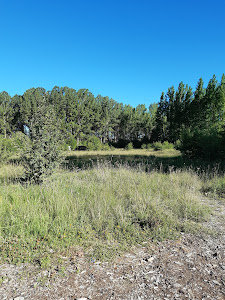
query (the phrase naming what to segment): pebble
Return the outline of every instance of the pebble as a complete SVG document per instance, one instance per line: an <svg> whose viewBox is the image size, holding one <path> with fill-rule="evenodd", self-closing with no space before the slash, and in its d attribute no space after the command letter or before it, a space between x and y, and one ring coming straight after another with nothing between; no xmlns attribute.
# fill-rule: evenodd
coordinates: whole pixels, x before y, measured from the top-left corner
<svg viewBox="0 0 225 300"><path fill-rule="evenodd" d="M154 258L155 257L150 257L149 259L148 257L148 262L153 262Z"/></svg>
<svg viewBox="0 0 225 300"><path fill-rule="evenodd" d="M181 288L183 286L181 284L177 283L176 282L173 286L176 288Z"/></svg>
<svg viewBox="0 0 225 300"><path fill-rule="evenodd" d="M213 283L217 285L221 285L218 281L214 280L212 280Z"/></svg>

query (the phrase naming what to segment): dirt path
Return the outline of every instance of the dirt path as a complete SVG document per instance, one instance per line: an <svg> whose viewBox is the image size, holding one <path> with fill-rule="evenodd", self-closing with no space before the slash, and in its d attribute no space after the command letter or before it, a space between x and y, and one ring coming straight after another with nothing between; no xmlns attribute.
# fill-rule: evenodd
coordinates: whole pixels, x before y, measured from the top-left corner
<svg viewBox="0 0 225 300"><path fill-rule="evenodd" d="M93 263L82 257L82 253L77 253L76 257L69 259L65 258L65 270L41 271L36 267L23 265L22 266L2 265L0 269L0 279L3 278L0 287L0 300L7 299L15 299L19 300L28 299L127 299L211 299L225 299L225 202L215 202L215 209L216 213L207 223L207 227L216 231L218 235L208 236L183 234L179 241L165 241L152 246L151 248L141 247L119 258L113 263ZM203 202L213 203L204 198Z"/></svg>

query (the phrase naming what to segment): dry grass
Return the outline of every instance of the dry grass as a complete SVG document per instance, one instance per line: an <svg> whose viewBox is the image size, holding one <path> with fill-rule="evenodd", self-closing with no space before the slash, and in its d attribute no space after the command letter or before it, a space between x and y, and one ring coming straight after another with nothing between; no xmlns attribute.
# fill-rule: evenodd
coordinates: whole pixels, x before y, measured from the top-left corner
<svg viewBox="0 0 225 300"><path fill-rule="evenodd" d="M181 155L180 151L173 149L164 150L160 151L155 151L152 149L147 150L145 149L134 149L130 150L120 149L114 149L116 150L112 150L104 151L106 150L94 151L66 151L64 152L65 156L69 156L67 157L74 156L79 157L88 156L92 157L93 156L141 156L150 157L148 156L163 157L176 157Z"/></svg>

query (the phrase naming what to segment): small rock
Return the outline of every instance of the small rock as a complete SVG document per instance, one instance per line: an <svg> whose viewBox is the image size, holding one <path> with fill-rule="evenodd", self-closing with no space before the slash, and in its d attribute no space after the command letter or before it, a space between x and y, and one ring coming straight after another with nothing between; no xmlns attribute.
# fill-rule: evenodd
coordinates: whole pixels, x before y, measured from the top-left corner
<svg viewBox="0 0 225 300"><path fill-rule="evenodd" d="M178 261L175 261L174 263L181 266L182 265L184 264Z"/></svg>
<svg viewBox="0 0 225 300"><path fill-rule="evenodd" d="M153 262L154 261L154 257L151 257L146 260L149 262Z"/></svg>
<svg viewBox="0 0 225 300"><path fill-rule="evenodd" d="M218 281L214 280L212 280L213 283L217 285L221 285Z"/></svg>
<svg viewBox="0 0 225 300"><path fill-rule="evenodd" d="M181 288L182 287L179 283L175 283L174 286L176 288Z"/></svg>
<svg viewBox="0 0 225 300"><path fill-rule="evenodd" d="M186 255L188 258L192 256L194 254L191 252Z"/></svg>

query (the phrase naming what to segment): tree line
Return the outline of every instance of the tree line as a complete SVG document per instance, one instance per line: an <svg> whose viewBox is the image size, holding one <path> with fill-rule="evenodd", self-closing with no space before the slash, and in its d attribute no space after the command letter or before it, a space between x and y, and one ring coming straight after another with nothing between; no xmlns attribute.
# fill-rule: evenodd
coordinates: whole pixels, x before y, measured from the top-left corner
<svg viewBox="0 0 225 300"><path fill-rule="evenodd" d="M219 83L214 75L205 88L202 78L198 81L195 91L181 81L177 89L170 87L167 92L162 94L159 102L151 104L148 108L142 104L134 107L120 103L108 97L99 95L96 97L87 89L76 90L68 87L54 87L51 91L47 91L43 88L31 88L22 95L16 95L12 97L5 91L0 93L0 133L3 138L10 137L17 132L28 134L32 124L32 119L38 109L39 103L45 102L47 115L48 107L54 110L56 126L65 145L70 145L74 148L78 145L112 145L118 147L125 147L129 142L138 148L143 144L168 141L177 145L183 153L190 156L209 157L224 156L225 136L225 74Z"/></svg>
<svg viewBox="0 0 225 300"><path fill-rule="evenodd" d="M130 105L124 105L108 97L104 97L100 95L96 97L87 89L81 89L77 91L71 88L65 87L54 87L51 91L47 91L43 88L32 88L28 90L22 95L16 95L12 97L6 92L0 93L0 134L5 137L10 136L14 133L20 131L24 133L28 130L31 125L32 116L36 113L39 104L44 97L47 104L54 108L57 122L57 126L60 130L63 140L81 145L93 137L97 137L102 144L111 143L124 145L130 142L139 142L145 138L150 140L153 127L153 116L157 109L157 104L151 104L148 110L145 105L139 105L135 108Z"/></svg>

